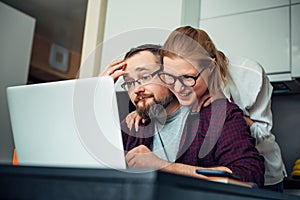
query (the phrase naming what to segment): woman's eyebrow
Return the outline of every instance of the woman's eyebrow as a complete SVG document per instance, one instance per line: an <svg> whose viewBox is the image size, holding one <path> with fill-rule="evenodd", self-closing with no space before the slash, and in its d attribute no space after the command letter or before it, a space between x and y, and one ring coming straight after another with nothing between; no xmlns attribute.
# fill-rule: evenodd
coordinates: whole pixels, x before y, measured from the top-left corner
<svg viewBox="0 0 300 200"><path fill-rule="evenodd" d="M187 73L180 76L193 77L198 75L198 72L191 72Z"/></svg>

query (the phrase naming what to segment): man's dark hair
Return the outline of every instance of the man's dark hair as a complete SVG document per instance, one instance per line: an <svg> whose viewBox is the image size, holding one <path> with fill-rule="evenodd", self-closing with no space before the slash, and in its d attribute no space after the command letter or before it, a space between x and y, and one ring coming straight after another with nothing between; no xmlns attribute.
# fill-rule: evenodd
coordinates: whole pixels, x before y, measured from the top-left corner
<svg viewBox="0 0 300 200"><path fill-rule="evenodd" d="M132 56L142 51L148 51L152 53L156 58L157 63L161 63L161 58L160 53L161 45L149 44L145 44L132 48L125 54L124 59L124 60L131 57ZM134 104L129 99L129 112L136 110L136 108Z"/></svg>
<svg viewBox="0 0 300 200"><path fill-rule="evenodd" d="M144 44L139 46L138 46L134 48L132 48L125 54L124 59L130 58L132 56L142 51L148 51L152 53L157 59L157 62L160 63L161 63L161 59L160 54L161 45L149 44Z"/></svg>

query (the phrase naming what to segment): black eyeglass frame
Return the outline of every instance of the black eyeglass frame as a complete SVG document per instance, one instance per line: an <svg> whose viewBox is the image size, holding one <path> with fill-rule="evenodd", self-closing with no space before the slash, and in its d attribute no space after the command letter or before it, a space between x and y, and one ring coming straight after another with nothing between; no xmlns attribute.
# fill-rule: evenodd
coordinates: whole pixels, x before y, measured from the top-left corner
<svg viewBox="0 0 300 200"><path fill-rule="evenodd" d="M169 85L174 85L178 79L180 82L180 83L186 87L193 87L196 83L197 80L203 72L204 70L208 68L209 67L205 67L195 76L184 75L182 76L177 76L164 72L160 72L158 75L159 78L164 84ZM167 75L173 78L173 83L169 83L165 82L163 78L160 76L164 76L162 75ZM184 79L188 79L190 78L194 80L194 83L189 85L187 85L184 81Z"/></svg>
<svg viewBox="0 0 300 200"><path fill-rule="evenodd" d="M134 88L136 83L138 83L140 86L141 84L141 80L146 77L143 77L132 81L126 81L123 83L121 85L122 88L127 91L129 90L128 84L130 83L131 85L132 83ZM160 68L152 73L147 75L151 77L151 79L155 78L153 77L158 74L163 70L163 66L161 65L160 64ZM128 89L126 89L126 84L127 86Z"/></svg>

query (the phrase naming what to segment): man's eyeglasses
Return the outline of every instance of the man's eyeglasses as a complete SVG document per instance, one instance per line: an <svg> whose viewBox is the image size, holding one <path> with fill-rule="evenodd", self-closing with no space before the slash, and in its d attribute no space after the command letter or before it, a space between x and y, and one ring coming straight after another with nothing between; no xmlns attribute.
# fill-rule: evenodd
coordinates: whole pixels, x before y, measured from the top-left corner
<svg viewBox="0 0 300 200"><path fill-rule="evenodd" d="M154 77L156 75L160 72L162 71L162 67L160 67L160 69L150 74L143 74L142 77L136 80L130 81L125 81L125 82L121 84L121 87L125 90L131 90L135 88L136 87L136 83L140 85L146 84L151 82L151 81Z"/></svg>
<svg viewBox="0 0 300 200"><path fill-rule="evenodd" d="M158 75L161 81L167 85L174 85L177 80L179 80L181 84L185 86L186 87L193 87L196 83L197 79L199 78L202 73L207 67L205 67L195 76L184 75L182 76L177 76L164 72L160 72Z"/></svg>

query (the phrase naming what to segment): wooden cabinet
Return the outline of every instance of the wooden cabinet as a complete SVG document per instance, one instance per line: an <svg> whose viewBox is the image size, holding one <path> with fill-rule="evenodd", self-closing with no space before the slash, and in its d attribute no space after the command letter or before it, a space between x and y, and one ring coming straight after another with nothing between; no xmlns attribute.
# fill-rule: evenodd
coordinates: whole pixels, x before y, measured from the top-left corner
<svg viewBox="0 0 300 200"><path fill-rule="evenodd" d="M53 41L41 35L35 34L32 49L30 65L30 69L29 73L31 77L38 80L42 82L54 81L68 79L73 79L77 77L78 72L80 64L80 60L81 54L77 52L69 50L69 57L68 66L66 71L61 71L54 68L49 64L50 54L51 45L53 44Z"/></svg>
<svg viewBox="0 0 300 200"><path fill-rule="evenodd" d="M69 79L73 79L77 77L81 62L81 56L87 52L82 50L87 47L83 47L84 40L92 40L93 44L97 42L93 40L92 34L85 34L91 28L91 24L86 25L86 16L93 15L93 19L98 18L97 13L89 13L87 8L89 3L96 9L100 10L97 5L95 5L107 0L74 0L70 2L66 0L57 1L35 0L28 1L10 0L2 0L7 4L16 9L31 16L36 19L36 25L32 50L31 55L29 77L29 82L34 83ZM53 46L58 47L65 50L63 54L51 54L51 50ZM58 62L62 55L64 69L56 66L61 66L59 62L53 63L52 55L57 56ZM93 26L98 30L99 23L94 23ZM92 33L95 34L96 31Z"/></svg>

